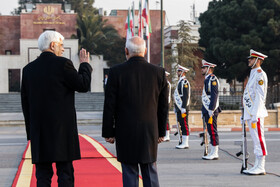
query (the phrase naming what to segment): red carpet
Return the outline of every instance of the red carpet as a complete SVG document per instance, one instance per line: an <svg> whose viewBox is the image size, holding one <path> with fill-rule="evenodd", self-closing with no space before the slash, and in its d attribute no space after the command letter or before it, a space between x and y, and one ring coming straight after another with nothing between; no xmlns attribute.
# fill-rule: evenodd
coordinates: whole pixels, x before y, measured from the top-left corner
<svg viewBox="0 0 280 187"><path fill-rule="evenodd" d="M75 187L117 187L122 186L122 178L121 167L120 163L116 160L115 156L110 153L104 146L92 138L86 135L80 134L79 136L81 152L81 160L74 161L75 179ZM31 162L30 146L29 142L23 154L22 160L19 166L17 173L13 182L12 187L36 187L35 166ZM54 175L52 179L52 187L58 187L57 180L56 171L54 166ZM139 180L140 186L142 186L142 180L140 177Z"/></svg>

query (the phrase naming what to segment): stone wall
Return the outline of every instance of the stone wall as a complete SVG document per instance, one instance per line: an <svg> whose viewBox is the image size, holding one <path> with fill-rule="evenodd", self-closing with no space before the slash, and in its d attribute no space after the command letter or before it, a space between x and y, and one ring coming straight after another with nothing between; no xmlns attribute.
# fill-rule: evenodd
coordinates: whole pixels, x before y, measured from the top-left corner
<svg viewBox="0 0 280 187"><path fill-rule="evenodd" d="M20 50L19 47L20 31L21 33L20 26L20 16L0 16L0 39L1 37L0 44L0 55L4 55L6 50L10 50L12 53L12 55L18 55Z"/></svg>
<svg viewBox="0 0 280 187"><path fill-rule="evenodd" d="M240 110L225 110L219 114L218 119L218 127L221 128L241 128L240 120L241 112ZM268 110L268 117L265 118L265 127L268 128L279 128L280 126L280 103L278 103L277 108L278 109L272 110ZM203 126L201 116L201 112L199 111L190 111L189 116L189 120L190 128L202 128ZM170 125L176 125L176 122L175 113L170 111L169 114L169 119Z"/></svg>

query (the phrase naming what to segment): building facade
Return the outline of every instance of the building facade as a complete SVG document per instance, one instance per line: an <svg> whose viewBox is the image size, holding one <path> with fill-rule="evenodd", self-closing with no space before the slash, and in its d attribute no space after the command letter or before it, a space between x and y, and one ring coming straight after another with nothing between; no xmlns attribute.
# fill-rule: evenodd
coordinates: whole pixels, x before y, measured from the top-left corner
<svg viewBox="0 0 280 187"><path fill-rule="evenodd" d="M77 69L79 67L78 48L78 39L71 39L71 35L76 35L76 19L77 15L72 11L66 13L62 8L62 4L36 4L34 8L29 10L24 9L20 15L16 16L0 16L0 62L0 93L19 92L20 90L20 86L22 70L25 65L34 60L40 55L41 51L39 51L37 41L40 34L46 30L54 30L61 33L65 37L64 46L65 50L63 56L72 60L72 61ZM103 92L103 70L108 68L106 63L103 59L103 57L92 56L90 64L92 65L93 69L91 91L94 92Z"/></svg>
<svg viewBox="0 0 280 187"><path fill-rule="evenodd" d="M151 20L152 32L150 39L150 63L158 65L162 64L161 63L161 11L159 10L150 10L150 16ZM114 27L118 32L121 37L125 38L126 36L125 24L127 18L128 10L111 10L111 13L107 16L103 16L103 20L107 20L107 24L110 24L114 26ZM135 16L134 22L136 27L135 28L135 32L134 32L137 36L138 32L137 33L138 24L138 10L135 10ZM165 11L163 11L163 24L165 27Z"/></svg>

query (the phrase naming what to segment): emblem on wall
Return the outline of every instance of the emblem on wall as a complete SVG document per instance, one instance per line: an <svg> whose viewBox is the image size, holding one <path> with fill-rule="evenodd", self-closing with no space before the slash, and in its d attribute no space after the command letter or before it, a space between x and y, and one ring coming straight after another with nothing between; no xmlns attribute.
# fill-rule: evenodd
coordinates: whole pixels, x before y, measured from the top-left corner
<svg viewBox="0 0 280 187"><path fill-rule="evenodd" d="M54 12L54 8L51 6L48 6L44 7L43 11L44 9L44 13L48 14L49 15L53 14Z"/></svg>

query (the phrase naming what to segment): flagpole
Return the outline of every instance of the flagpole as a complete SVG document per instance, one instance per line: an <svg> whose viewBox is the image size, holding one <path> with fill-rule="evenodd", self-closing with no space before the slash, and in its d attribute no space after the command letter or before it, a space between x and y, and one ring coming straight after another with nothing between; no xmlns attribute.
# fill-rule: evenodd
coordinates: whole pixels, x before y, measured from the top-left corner
<svg viewBox="0 0 280 187"><path fill-rule="evenodd" d="M163 23L163 0L161 0L161 64L163 68L165 67L164 62L164 38Z"/></svg>
<svg viewBox="0 0 280 187"><path fill-rule="evenodd" d="M150 62L150 34L148 33L145 34L149 36L147 39L148 51L147 57L149 64ZM147 8L148 12L147 10L148 14L148 16L147 14L149 20L150 18L150 12L149 5L149 1L147 1ZM149 25L146 25L146 27L149 27ZM150 19L149 22L151 21Z"/></svg>
<svg viewBox="0 0 280 187"><path fill-rule="evenodd" d="M138 12L139 16L139 20L138 29L138 33L140 30L140 35L138 34L142 39L143 37L143 31L142 24L143 26L142 17L142 0L139 0L139 14Z"/></svg>
<svg viewBox="0 0 280 187"><path fill-rule="evenodd" d="M150 62L150 36L147 41L148 45L148 55L147 56L149 64Z"/></svg>
<svg viewBox="0 0 280 187"><path fill-rule="evenodd" d="M134 35L136 33L136 29L135 18L135 14L134 1L132 3L132 8L133 22L133 29Z"/></svg>

